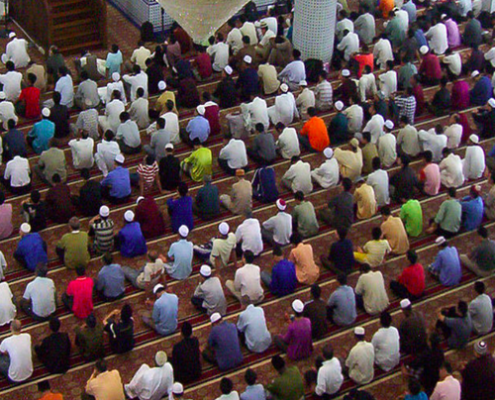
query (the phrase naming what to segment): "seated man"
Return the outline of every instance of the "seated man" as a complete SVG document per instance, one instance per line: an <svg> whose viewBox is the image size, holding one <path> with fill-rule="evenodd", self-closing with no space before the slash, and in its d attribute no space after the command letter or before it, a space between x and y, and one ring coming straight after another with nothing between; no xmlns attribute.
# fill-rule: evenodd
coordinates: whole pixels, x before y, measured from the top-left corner
<svg viewBox="0 0 495 400"><path fill-rule="evenodd" d="M262 236L265 241L273 246L277 244L283 246L289 244L292 233L292 219L291 215L285 212L287 206L285 201L282 199L278 199L276 203L279 212L274 216L262 223Z"/></svg>
<svg viewBox="0 0 495 400"><path fill-rule="evenodd" d="M20 301L21 309L28 315L37 321L46 321L56 312L56 291L54 281L47 277L47 264L39 263L36 268L36 278L27 285L23 296Z"/></svg>
<svg viewBox="0 0 495 400"><path fill-rule="evenodd" d="M143 323L151 328L159 334L165 336L172 334L177 329L178 319L178 305L179 299L175 294L167 293L165 284L158 284L153 288L153 292L156 297L156 302L151 302L149 301L145 304L149 307L152 307L152 312L147 311L142 314Z"/></svg>
<svg viewBox="0 0 495 400"><path fill-rule="evenodd" d="M135 154L141 152L141 140L138 126L135 122L131 120L128 112L122 112L120 115L120 125L117 130L116 135L116 140L118 143L121 151L125 154Z"/></svg>
<svg viewBox="0 0 495 400"><path fill-rule="evenodd" d="M69 222L69 226L72 231L62 236L56 246L56 252L67 268L72 269L79 267L86 268L90 260L89 247L89 240L87 232L80 231L80 220L76 217L72 217Z"/></svg>
<svg viewBox="0 0 495 400"><path fill-rule="evenodd" d="M124 399L125 397L124 390L120 373L116 370L108 371L106 361L102 359L96 362L95 370L86 384L82 399L93 398L97 400L108 398L108 392L115 396L115 399Z"/></svg>
<svg viewBox="0 0 495 400"><path fill-rule="evenodd" d="M14 253L15 260L30 271L35 271L35 270L39 263L46 264L48 261L46 244L38 233L31 233L31 226L27 223L21 224L19 233L21 238Z"/></svg>
<svg viewBox="0 0 495 400"><path fill-rule="evenodd" d="M275 296L284 296L293 293L297 286L297 278L294 263L284 258L282 250L280 246L276 245L273 249L273 266L271 273L267 271L262 271L260 276L262 281L270 290Z"/></svg>
<svg viewBox="0 0 495 400"><path fill-rule="evenodd" d="M210 134L210 123L205 117L206 108L202 104L196 108L196 117L190 120L186 128L180 131L180 136L183 142L187 144L192 147L196 138L203 144L207 141Z"/></svg>
<svg viewBox="0 0 495 400"><path fill-rule="evenodd" d="M151 292L152 288L162 280L165 271L165 267L163 262L156 251L148 251L148 261L142 269L136 270L127 266L123 266L122 269L126 279L128 279L133 286L139 289Z"/></svg>
<svg viewBox="0 0 495 400"><path fill-rule="evenodd" d="M226 281L225 286L236 299L243 304L256 304L261 302L264 298L263 288L261 287L260 267L254 264L253 264L255 257L252 251L246 250L243 254L243 260L244 266L236 270L234 281L230 280Z"/></svg>
<svg viewBox="0 0 495 400"><path fill-rule="evenodd" d="M382 230L378 227L372 228L372 240L368 241L363 248L359 247L357 248L357 252L354 253L355 260L362 264L368 264L372 267L376 267L382 264L386 255L391 252L391 247L386 239L381 239L382 235Z"/></svg>
<svg viewBox="0 0 495 400"><path fill-rule="evenodd" d="M188 194L188 187L186 183L182 182L178 184L178 193L179 197L176 199L168 199L167 201L168 213L170 217L172 232L177 233L180 227L184 225L190 230L194 229L193 211L193 202L192 198Z"/></svg>
<svg viewBox="0 0 495 400"><path fill-rule="evenodd" d="M54 374L59 373L64 373L69 369L70 363L71 342L68 334L64 332L59 332L60 326L60 320L56 317L52 317L49 322L49 326L51 334L43 339L39 345L35 345L34 348L36 354L40 360L50 373Z"/></svg>
<svg viewBox="0 0 495 400"><path fill-rule="evenodd" d="M264 308L250 304L240 313L237 325L237 327L239 334L244 335L245 344L249 351L260 354L264 352L272 345L272 338L270 332L268 331Z"/></svg>
<svg viewBox="0 0 495 400"><path fill-rule="evenodd" d="M62 302L66 308L73 312L76 317L80 319L85 319L93 312L93 298L94 280L91 278L86 276L86 270L82 267L77 267L76 270L77 278L69 283L66 292L62 294Z"/></svg>
<svg viewBox="0 0 495 400"><path fill-rule="evenodd" d="M192 271L193 247L192 242L188 241L187 237L189 234L189 230L186 225L181 225L178 231L180 238L177 242L172 243L166 257L162 256L165 262L164 267L171 278L178 280L183 280L188 278Z"/></svg>
<svg viewBox="0 0 495 400"><path fill-rule="evenodd" d="M198 190L195 200L192 206L194 213L204 220L210 220L215 218L219 214L220 210L220 204L217 186L211 184L212 177L209 175L204 175L203 182L204 180L204 186Z"/></svg>
<svg viewBox="0 0 495 400"><path fill-rule="evenodd" d="M123 166L125 159L122 154L118 154L115 158L115 169L109 172L107 176L101 181L102 191L102 196L108 199L112 204L121 204L126 202L129 198L131 194L131 178L128 169Z"/></svg>
<svg viewBox="0 0 495 400"><path fill-rule="evenodd" d="M453 246L449 246L448 241L442 235L435 240L440 249L433 263L429 265L428 270L435 278L439 279L442 284L443 285L448 287L458 285L462 277L461 263L457 249Z"/></svg>
<svg viewBox="0 0 495 400"><path fill-rule="evenodd" d="M136 201L137 205L135 209L135 221L140 224L143 235L146 239L154 238L163 235L165 232L165 221L162 213L154 198L151 195L144 198L141 196Z"/></svg>
<svg viewBox="0 0 495 400"><path fill-rule="evenodd" d="M31 335L27 333L23 333L21 323L19 320L13 320L10 328L12 335L1 342L0 347L0 374L15 383L20 383L27 380L32 376L33 370Z"/></svg>
<svg viewBox="0 0 495 400"><path fill-rule="evenodd" d="M418 254L413 250L409 250L407 253L407 259L409 264L402 272L397 279L390 282L390 288L396 296L402 299L409 299L411 300L420 298L423 295L425 287L425 281L424 268L418 261Z"/></svg>
<svg viewBox="0 0 495 400"><path fill-rule="evenodd" d="M202 278L202 282L197 286L191 299L192 304L199 310L206 313L211 316L215 313L219 313L221 315L225 315L227 310L227 304L220 279L217 277L212 277L212 271L211 267L207 265L203 265L200 269L200 274Z"/></svg>
<svg viewBox="0 0 495 400"><path fill-rule="evenodd" d="M201 182L205 174L212 175L212 153L210 149L203 147L199 139L195 138L192 142L194 149L190 156L184 159L180 164L182 171L194 181L197 182Z"/></svg>
<svg viewBox="0 0 495 400"><path fill-rule="evenodd" d="M481 243L468 255L463 253L460 257L462 264L478 276L488 276L492 274L495 268L495 242L489 238L488 230L482 225L478 230L478 234L482 239Z"/></svg>
<svg viewBox="0 0 495 400"><path fill-rule="evenodd" d="M255 137L252 143L252 146L247 149L247 153L250 158L257 163L261 165L270 165L277 158L275 140L272 133L268 132L262 124L258 123L255 127L256 130Z"/></svg>
<svg viewBox="0 0 495 400"><path fill-rule="evenodd" d="M236 181L232 186L230 195L224 194L219 197L221 205L233 213L239 215L244 215L252 211L252 204L253 192L252 183L245 179L245 173L244 169L239 169L235 171Z"/></svg>
<svg viewBox="0 0 495 400"><path fill-rule="evenodd" d="M104 265L99 272L96 281L96 288L105 301L113 301L122 298L125 294L125 276L121 266L113 261L112 253L106 253L103 257L103 263Z"/></svg>
<svg viewBox="0 0 495 400"><path fill-rule="evenodd" d="M352 324L355 320L357 316L356 307L356 297L353 289L347 285L347 276L344 274L340 274L337 279L338 279L339 286L331 295L327 304L327 314L330 321L336 325L341 326L346 326Z"/></svg>
<svg viewBox="0 0 495 400"><path fill-rule="evenodd" d="M307 238L313 236L317 234L319 230L319 224L316 215L315 209L313 205L310 201L306 201L303 193L299 191L295 193L294 200L295 198L295 205L291 215L293 219L293 230L299 233L303 238Z"/></svg>
<svg viewBox="0 0 495 400"><path fill-rule="evenodd" d="M355 259L353 249L353 244L351 240L346 238L348 231L345 229L337 229L338 240L332 243L328 256L327 258L325 255L320 256L320 260L323 266L337 273L348 273L352 271L355 265Z"/></svg>
<svg viewBox="0 0 495 400"><path fill-rule="evenodd" d="M212 238L209 242L204 245L196 245L193 247L196 255L202 259L209 259L209 263L214 267L219 269L223 267L227 267L232 260L235 268L237 264L236 252L232 250L236 249L236 238L234 233L230 232L230 227L225 221L219 224L218 230L221 236Z"/></svg>
<svg viewBox="0 0 495 400"><path fill-rule="evenodd" d="M147 244L140 227L139 223L134 221L135 214L131 210L127 210L124 215L125 224L115 238L115 247L120 250L122 256L130 258L142 255L147 252Z"/></svg>

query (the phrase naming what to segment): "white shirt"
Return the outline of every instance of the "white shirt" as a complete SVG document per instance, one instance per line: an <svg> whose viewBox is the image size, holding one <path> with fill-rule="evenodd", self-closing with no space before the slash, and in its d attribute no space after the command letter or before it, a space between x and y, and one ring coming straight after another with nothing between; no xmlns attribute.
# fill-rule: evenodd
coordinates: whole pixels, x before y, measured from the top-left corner
<svg viewBox="0 0 495 400"><path fill-rule="evenodd" d="M380 87L383 92L384 92L385 96L385 98L389 98L391 94L395 94L397 91L397 72L393 70L391 70L379 75Z"/></svg>
<svg viewBox="0 0 495 400"><path fill-rule="evenodd" d="M371 143L376 144L378 141L379 137L383 135L383 128L385 123L384 119L380 114L376 113L372 117L368 122L363 130L363 132L370 132L371 136Z"/></svg>
<svg viewBox="0 0 495 400"><path fill-rule="evenodd" d="M494 68L495 66L495 47L492 47L484 56L485 60L490 61L491 64Z"/></svg>
<svg viewBox="0 0 495 400"><path fill-rule="evenodd" d="M450 149L454 149L459 147L462 137L463 129L462 125L458 124L453 124L447 128L444 132L448 139L447 146Z"/></svg>
<svg viewBox="0 0 495 400"><path fill-rule="evenodd" d="M70 140L68 144L71 149L73 161L74 169L83 169L85 168L90 169L93 167L94 161L93 153L94 149L94 140L89 137L85 139L74 139Z"/></svg>
<svg viewBox="0 0 495 400"><path fill-rule="evenodd" d="M448 46L447 30L446 26L442 23L438 23L433 26L427 31L425 35L428 40L429 46L437 55L444 54Z"/></svg>
<svg viewBox="0 0 495 400"><path fill-rule="evenodd" d="M466 149L465 157L463 161L463 174L466 180L475 180L481 178L485 169L485 154L481 146L477 145L470 145Z"/></svg>
<svg viewBox="0 0 495 400"><path fill-rule="evenodd" d="M263 227L273 233L273 238L275 242L281 245L286 245L290 243L290 239L292 234L292 216L284 212L279 212L278 214L270 218L263 223Z"/></svg>
<svg viewBox="0 0 495 400"><path fill-rule="evenodd" d="M136 93L138 88L142 87L144 91L144 96L142 97L148 98L148 75L142 70L139 74L133 75L124 75L122 79L126 82L131 85L130 92L131 99L130 97L131 102L137 99Z"/></svg>
<svg viewBox="0 0 495 400"><path fill-rule="evenodd" d="M387 39L382 38L378 40L373 49L373 54L374 58L381 69L385 69L387 60L393 61L394 59L393 53L390 41Z"/></svg>
<svg viewBox="0 0 495 400"><path fill-rule="evenodd" d="M131 62L135 63L135 64L139 65L142 70L146 71L147 67L146 65L146 61L151 55L151 51L142 45L140 48L134 50L131 57Z"/></svg>
<svg viewBox="0 0 495 400"><path fill-rule="evenodd" d="M257 97L250 103L245 103L241 104L241 109L245 123L245 125L249 130L253 129L257 123L262 123L267 130L269 127L269 120L267 104L265 100L260 98L261 97Z"/></svg>
<svg viewBox="0 0 495 400"><path fill-rule="evenodd" d="M6 99L12 102L16 102L19 98L21 91L21 84L23 77L21 73L17 71L10 71L4 74L0 74L0 83L3 84L3 91L6 95ZM55 90L59 92L56 85Z"/></svg>
<svg viewBox="0 0 495 400"><path fill-rule="evenodd" d="M238 331L244 333L246 342L246 347L251 351L257 353L261 353L268 349L272 342L271 335L267 327L265 314L262 307L257 307L252 304L250 304L244 311L240 313L237 324Z"/></svg>
<svg viewBox="0 0 495 400"><path fill-rule="evenodd" d="M387 171L380 169L369 174L367 180L367 184L373 187L377 204L380 207L389 204L390 200L389 193L389 177Z"/></svg>
<svg viewBox="0 0 495 400"><path fill-rule="evenodd" d="M442 152L443 148L447 147L448 137L444 134L436 134L434 127L428 131L422 130L421 129L418 133L419 138L422 143L423 149L425 151L431 151L433 156L433 162L437 163L441 161L442 157Z"/></svg>
<svg viewBox="0 0 495 400"><path fill-rule="evenodd" d="M226 42L229 46L232 51L232 55L236 55L239 50L243 47L242 36L243 36L239 28L233 28L229 33L227 37Z"/></svg>
<svg viewBox="0 0 495 400"><path fill-rule="evenodd" d="M237 243L242 242L242 251L251 250L255 255L259 255L263 250L263 243L261 233L261 229L260 224L258 220L254 218L247 218L243 223L239 225L235 233Z"/></svg>
<svg viewBox="0 0 495 400"><path fill-rule="evenodd" d="M113 91L117 90L118 91L120 92L121 96L120 98L123 103L127 103L126 92L125 94L124 86L122 81L117 81L119 82L112 82L107 84L106 101L107 104L112 101L112 97Z"/></svg>
<svg viewBox="0 0 495 400"><path fill-rule="evenodd" d="M57 82L54 90L61 94L61 100L60 104L67 106L68 108L72 108L74 104L74 92L73 81L71 76L67 74L66 76L61 76Z"/></svg>
<svg viewBox="0 0 495 400"><path fill-rule="evenodd" d="M278 23L277 18L273 17L268 17L260 20L260 23L266 22L268 29L269 30L275 34L277 34L278 28Z"/></svg>
<svg viewBox="0 0 495 400"><path fill-rule="evenodd" d="M381 162L384 167L388 168L392 166L395 162L397 158L396 143L396 137L391 133L387 133L380 137L378 141L378 151Z"/></svg>
<svg viewBox="0 0 495 400"><path fill-rule="evenodd" d="M375 362L383 371L389 371L399 364L400 360L400 339L398 330L394 327L386 328L382 327L373 335L372 342L375 352Z"/></svg>
<svg viewBox="0 0 495 400"><path fill-rule="evenodd" d="M444 57L443 59L443 63L447 64L449 69L454 75L458 76L461 74L462 68L462 61L461 57L459 53L456 52ZM486 59L486 54L485 57Z"/></svg>
<svg viewBox="0 0 495 400"><path fill-rule="evenodd" d="M323 396L325 393L330 395L335 393L339 390L342 385L344 378L343 379L342 368L339 360L337 357L333 357L333 358L329 360L325 360L322 365L318 371L317 380L315 391L318 396Z"/></svg>
<svg viewBox="0 0 495 400"><path fill-rule="evenodd" d="M0 285L0 326L4 325L11 322L16 316L16 307L13 302L13 295L9 286L7 282L1 282Z"/></svg>
<svg viewBox="0 0 495 400"><path fill-rule="evenodd" d="M303 61L299 60L294 60L287 65L279 74L279 79L286 78L287 81L298 85L302 80L306 80L306 74L305 65Z"/></svg>
<svg viewBox="0 0 495 400"><path fill-rule="evenodd" d="M385 286L383 275L380 271L372 271L362 274L358 279L355 290L355 293L363 296L364 307L367 313L371 315L375 315L380 313L388 307L389 301Z"/></svg>
<svg viewBox="0 0 495 400"><path fill-rule="evenodd" d="M286 180L291 182L291 188L294 193L301 191L305 194L311 193L313 189L310 172L311 172L311 167L309 163L298 160L295 164L291 165L284 175L282 180Z"/></svg>
<svg viewBox="0 0 495 400"><path fill-rule="evenodd" d="M240 398L238 392L235 390L228 394L223 394L219 397L215 399L217 400L239 400Z"/></svg>
<svg viewBox="0 0 495 400"><path fill-rule="evenodd" d="M292 93L288 92L280 95L275 98L275 105L269 108L268 112L273 125L277 125L281 121L285 126L289 126L293 122L294 118L299 118L299 114L297 108L295 99Z"/></svg>
<svg viewBox="0 0 495 400"><path fill-rule="evenodd" d="M15 37L7 44L6 49L7 60L13 62L16 68L23 68L27 67L29 62L30 62L30 58L27 51L28 44L25 39L20 39Z"/></svg>
<svg viewBox="0 0 495 400"><path fill-rule="evenodd" d="M450 155L441 161L439 165L440 170L441 174L441 182L443 186L448 187L454 187L456 188L460 186L464 183L463 167L461 158L459 156L454 154L450 154Z"/></svg>
<svg viewBox="0 0 495 400"><path fill-rule="evenodd" d="M240 29L241 32L243 36L248 36L250 39L250 45L256 45L258 42L257 34L255 26L252 22L246 21Z"/></svg>
<svg viewBox="0 0 495 400"><path fill-rule="evenodd" d="M121 153L118 143L114 141L107 141L103 138L102 142L97 145L97 151L95 156L101 159L106 166L107 172L113 170L115 165L114 162L117 155ZM104 172L106 171L101 171Z"/></svg>
<svg viewBox="0 0 495 400"><path fill-rule="evenodd" d="M409 26L409 16L407 12L407 11L401 9L397 11L396 10L395 14L401 21L405 31L407 31L407 30Z"/></svg>
<svg viewBox="0 0 495 400"><path fill-rule="evenodd" d="M36 277L33 281L28 284L24 293L23 298L32 302L32 309L35 314L40 317L47 317L56 311L55 295L55 286L52 279L45 277Z"/></svg>
<svg viewBox="0 0 495 400"><path fill-rule="evenodd" d="M361 101L364 102L366 101L367 95L372 95L374 96L377 92L376 81L375 76L372 72L368 74L363 74L359 80L359 84L358 85L361 98Z"/></svg>
<svg viewBox="0 0 495 400"><path fill-rule="evenodd" d="M141 143L140 133L136 123L132 120L128 120L123 123L121 123L117 131L116 139L122 139L125 145L134 148L138 147Z"/></svg>
<svg viewBox="0 0 495 400"><path fill-rule="evenodd" d="M353 104L353 105L347 108L342 113L347 117L348 121L348 128L351 133L355 133L360 132L363 124L364 114L363 108L357 104Z"/></svg>
<svg viewBox="0 0 495 400"><path fill-rule="evenodd" d="M174 375L172 365L167 362L161 367L156 367L152 368L145 364L141 365L129 384L124 385L125 390L129 397L134 398L136 397L140 400L161 400L168 392L171 388L174 382Z"/></svg>
<svg viewBox="0 0 495 400"><path fill-rule="evenodd" d="M15 113L15 108L13 103L7 100L5 100L0 102L0 120L2 123L5 130L8 130L8 120L10 119L14 119L17 124L18 118Z"/></svg>
<svg viewBox="0 0 495 400"><path fill-rule="evenodd" d="M4 255L2 251L0 249L0 281L4 280L5 278L5 272L7 267L7 263Z"/></svg>
<svg viewBox="0 0 495 400"><path fill-rule="evenodd" d="M180 141L180 137L179 135L180 131L179 120L177 114L176 114L171 111L162 115L161 118L165 119L166 125L165 123L165 127L171 134L171 142L175 144L179 143Z"/></svg>
<svg viewBox="0 0 495 400"><path fill-rule="evenodd" d="M374 376L374 357L375 357L373 345L371 343L364 341L359 341L351 350L344 365L349 368L349 377L358 384L365 384L370 382Z"/></svg>
<svg viewBox="0 0 495 400"><path fill-rule="evenodd" d="M21 333L4 339L0 345L0 352L9 354L10 360L10 364L8 372L8 375L11 380L15 382L21 382L26 380L33 374L33 368L31 344L31 336L26 333Z"/></svg>
<svg viewBox="0 0 495 400"><path fill-rule="evenodd" d="M263 36L260 42L259 43L260 46L265 47L270 46L270 40L271 38L275 38L276 36L274 32L268 29L266 33Z"/></svg>
<svg viewBox="0 0 495 400"><path fill-rule="evenodd" d="M349 61L352 54L359 52L359 36L353 32L349 32L345 37L344 36L338 45L337 44L337 49L344 52L344 60Z"/></svg>
<svg viewBox="0 0 495 400"><path fill-rule="evenodd" d="M342 40L342 39L344 35L344 31L347 30L350 32L354 32L354 25L353 21L347 18L345 18L337 22L335 29L335 35L337 36L338 40Z"/></svg>
<svg viewBox="0 0 495 400"><path fill-rule="evenodd" d="M315 107L316 102L315 93L307 87L302 90L302 91L299 95L296 101L296 103L299 108L300 113L302 117L306 118L307 116L307 111L309 107Z"/></svg>
<svg viewBox="0 0 495 400"><path fill-rule="evenodd" d="M276 144L283 158L290 159L294 156L300 156L300 147L296 129L294 128L286 127L282 132L277 140Z"/></svg>
<svg viewBox="0 0 495 400"><path fill-rule="evenodd" d="M222 148L219 154L219 159L227 160L228 167L235 170L236 169L244 168L248 163L247 154L245 145L244 141L235 138L231 138L225 147Z"/></svg>
<svg viewBox="0 0 495 400"><path fill-rule="evenodd" d="M207 52L212 59L213 63L212 67L215 71L220 72L228 65L229 61L229 45L223 42L219 42L207 48Z"/></svg>
<svg viewBox="0 0 495 400"><path fill-rule="evenodd" d="M261 286L260 271L259 266L252 264L246 264L237 270L235 274L234 286L236 290L240 291L241 296L248 296L252 300L256 300L260 299L263 295L263 290Z"/></svg>
<svg viewBox="0 0 495 400"><path fill-rule="evenodd" d="M148 128L150 124L149 113L149 101L146 99L141 97L132 102L131 106L128 111L132 120L136 122L136 123L140 129L144 129Z"/></svg>
<svg viewBox="0 0 495 400"><path fill-rule="evenodd" d="M322 163L320 167L317 168L312 171L311 175L319 184L321 186L326 189L337 185L339 181L340 174L338 161L334 158L328 159Z"/></svg>
<svg viewBox="0 0 495 400"><path fill-rule="evenodd" d="M399 132L397 140L397 144L401 147L402 151L408 155L414 157L418 155L421 151L417 129L412 125L407 124L404 128L402 128Z"/></svg>
<svg viewBox="0 0 495 400"><path fill-rule="evenodd" d="M9 161L6 165L4 176L6 180L10 180L10 185L13 187L22 187L27 185L31 182L30 173L30 169L28 160L17 155L13 159Z"/></svg>

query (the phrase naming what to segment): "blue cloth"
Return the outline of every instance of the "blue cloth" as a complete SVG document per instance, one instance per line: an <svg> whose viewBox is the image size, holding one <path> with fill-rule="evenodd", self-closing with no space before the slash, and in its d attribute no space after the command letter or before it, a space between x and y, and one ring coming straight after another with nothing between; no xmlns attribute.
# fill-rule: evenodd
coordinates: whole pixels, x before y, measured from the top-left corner
<svg viewBox="0 0 495 400"><path fill-rule="evenodd" d="M209 336L208 341L209 346L212 348L219 368L222 371L235 367L242 363L243 357L241 352L237 328L234 324L223 320L221 323L213 327Z"/></svg>
<svg viewBox="0 0 495 400"><path fill-rule="evenodd" d="M405 400L428 400L428 397L425 392L420 392L419 394L415 395L407 394L404 399Z"/></svg>
<svg viewBox="0 0 495 400"><path fill-rule="evenodd" d="M243 392L240 396L240 400L266 400L266 394L263 385L259 384L255 384L253 385L247 386L245 392Z"/></svg>
<svg viewBox="0 0 495 400"><path fill-rule="evenodd" d="M356 310L355 294L353 289L347 285L343 285L335 290L330 297L328 302L328 306L333 309L332 315L333 321L336 325L343 326L352 324L355 320L357 315Z"/></svg>
<svg viewBox="0 0 495 400"><path fill-rule="evenodd" d="M404 10L408 13L409 21L410 24L416 21L417 17L417 10L416 6L413 1L408 1L407 3L403 4L402 9L403 10Z"/></svg>
<svg viewBox="0 0 495 400"><path fill-rule="evenodd" d="M117 236L117 240L122 256L131 258L137 256L141 255L146 254L147 248L146 241L142 233L140 225L138 222L133 222L131 223L127 223L120 231Z"/></svg>
<svg viewBox="0 0 495 400"><path fill-rule="evenodd" d="M18 246L14 254L14 257L24 261L25 267L31 271L35 271L36 267L38 263L47 263L48 261L46 249L46 244L38 233L32 233L27 235L26 235L19 241Z"/></svg>
<svg viewBox="0 0 495 400"><path fill-rule="evenodd" d="M33 137L34 139L32 143L33 150L38 154L41 154L43 151L48 150L50 141L53 137L55 133L55 124L51 121L47 119L43 119L35 124L28 134L29 137Z"/></svg>
<svg viewBox="0 0 495 400"><path fill-rule="evenodd" d="M127 197L131 194L131 183L129 171L125 167L119 166L109 173L106 178L101 181L101 187L110 187L109 193L113 198L121 199Z"/></svg>
<svg viewBox="0 0 495 400"><path fill-rule="evenodd" d="M467 196L461 200L462 212L462 223L463 228L467 231L471 231L477 229L481 225L483 217L484 210L483 201L481 196L474 198Z"/></svg>
<svg viewBox="0 0 495 400"><path fill-rule="evenodd" d="M493 89L490 78L483 76L475 85L470 91L470 104L478 106L484 106L491 97L493 93Z"/></svg>
<svg viewBox="0 0 495 400"><path fill-rule="evenodd" d="M237 329L245 335L245 342L248 349L253 352L257 353L261 353L268 349L272 342L271 335L267 328L265 315L263 309L250 304L239 316L237 324Z"/></svg>
<svg viewBox="0 0 495 400"><path fill-rule="evenodd" d="M247 68L239 74L237 83L237 87L241 89L243 95L255 95L259 93L259 77L256 69L252 68Z"/></svg>
<svg viewBox="0 0 495 400"><path fill-rule="evenodd" d="M279 193L276 184L276 177L274 169L271 167L263 167L256 170L254 178L252 183L253 193L253 197L262 202L265 203L275 202L279 198Z"/></svg>
<svg viewBox="0 0 495 400"><path fill-rule="evenodd" d="M414 36L418 44L418 48L419 48L424 45L428 47L428 43L423 31L421 29L417 29L414 34Z"/></svg>
<svg viewBox="0 0 495 400"><path fill-rule="evenodd" d="M111 78L113 73L117 72L118 73L122 72L121 71L121 65L123 62L123 57L121 52L120 50L116 53L109 52L107 56L106 63L106 67L108 70L108 77Z"/></svg>
<svg viewBox="0 0 495 400"><path fill-rule="evenodd" d="M24 158L26 157L27 153L26 145L25 140L24 133L15 128L8 131L3 138L4 155L9 159L13 159L15 155L19 155Z"/></svg>
<svg viewBox="0 0 495 400"><path fill-rule="evenodd" d="M458 252L456 248L452 246L448 246L440 251L437 255L434 262L431 266L432 270L439 275L440 282L445 286L451 286L459 284L462 276L460 259Z"/></svg>
<svg viewBox="0 0 495 400"><path fill-rule="evenodd" d="M202 144L203 143L206 142L209 136L210 132L210 125L208 120L202 116L198 115L189 122L186 128L186 130L189 135L190 140L192 141L196 138L198 138Z"/></svg>
<svg viewBox="0 0 495 400"><path fill-rule="evenodd" d="M286 259L283 259L274 266L272 270L272 280L270 284L270 290L274 295L279 296L284 296L293 293L296 288L297 284L297 280L294 263L291 262Z"/></svg>
<svg viewBox="0 0 495 400"><path fill-rule="evenodd" d="M350 239L345 239L343 240L339 240L333 243L331 246L329 257L329 260L333 262L334 267L342 271L350 271L354 267L355 263L353 245Z"/></svg>
<svg viewBox="0 0 495 400"><path fill-rule="evenodd" d="M490 157L495 157L495 144L490 151L488 155Z"/></svg>
<svg viewBox="0 0 495 400"><path fill-rule="evenodd" d="M159 334L164 336L173 333L177 329L178 321L178 297L174 294L164 293L160 297L154 304L152 316L153 322L154 320L156 330Z"/></svg>
<svg viewBox="0 0 495 400"><path fill-rule="evenodd" d="M108 298L114 298L119 296L124 293L125 287L125 276L123 270L119 264L110 264L103 267L98 274L97 283L97 290L102 291L104 296Z"/></svg>
<svg viewBox="0 0 495 400"><path fill-rule="evenodd" d="M193 248L193 244L185 239L181 239L171 245L167 256L174 259L173 264L168 266L167 270L170 276L175 279L181 280L185 279L191 275L192 269Z"/></svg>
<svg viewBox="0 0 495 400"><path fill-rule="evenodd" d="M173 232L177 233L181 225L186 225L191 231L194 227L192 205L194 200L189 196L185 196L176 200L170 199L166 202L169 209L169 213L171 218L171 224Z"/></svg>

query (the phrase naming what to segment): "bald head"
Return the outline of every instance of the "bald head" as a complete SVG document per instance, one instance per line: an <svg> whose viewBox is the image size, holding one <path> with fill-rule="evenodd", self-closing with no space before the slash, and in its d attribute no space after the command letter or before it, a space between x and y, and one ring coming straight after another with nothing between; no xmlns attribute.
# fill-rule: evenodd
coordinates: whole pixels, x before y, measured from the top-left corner
<svg viewBox="0 0 495 400"><path fill-rule="evenodd" d="M17 334L21 332L21 330L22 326L20 321L16 319L12 321L11 326L11 331L15 334Z"/></svg>

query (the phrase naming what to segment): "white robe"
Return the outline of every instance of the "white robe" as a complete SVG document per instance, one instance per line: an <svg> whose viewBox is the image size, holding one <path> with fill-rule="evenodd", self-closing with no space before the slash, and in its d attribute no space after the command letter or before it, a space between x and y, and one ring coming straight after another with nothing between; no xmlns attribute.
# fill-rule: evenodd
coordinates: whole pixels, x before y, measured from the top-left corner
<svg viewBox="0 0 495 400"><path fill-rule="evenodd" d="M466 150L465 157L463 161L463 174L466 180L475 180L481 178L485 169L485 154L481 146L477 145L467 146Z"/></svg>
<svg viewBox="0 0 495 400"><path fill-rule="evenodd" d="M277 125L280 121L282 123L287 127L293 122L294 118L299 118L299 113L297 109L296 102L293 94L289 92L280 95L276 97L275 101L275 105L268 108L268 114L273 125Z"/></svg>
<svg viewBox="0 0 495 400"><path fill-rule="evenodd" d="M136 373L129 384L125 385L125 390L129 397L133 398L137 397L141 400L160 400L171 391L172 386L174 382L174 376L173 369L170 363L167 362L161 367L150 368L147 364L143 364Z"/></svg>
<svg viewBox="0 0 495 400"><path fill-rule="evenodd" d="M463 184L465 179L463 173L462 159L459 156L454 154L450 154L449 156L442 160L439 166L441 174L441 182L443 186L448 187L453 187L457 188Z"/></svg>

